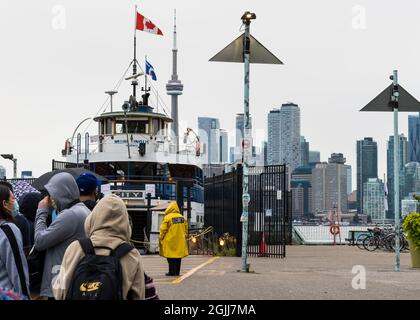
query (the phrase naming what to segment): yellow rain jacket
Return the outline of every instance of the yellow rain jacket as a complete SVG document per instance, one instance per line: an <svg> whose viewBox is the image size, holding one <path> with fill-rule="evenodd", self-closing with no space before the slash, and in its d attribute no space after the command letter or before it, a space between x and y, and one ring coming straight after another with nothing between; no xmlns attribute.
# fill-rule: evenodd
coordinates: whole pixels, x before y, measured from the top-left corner
<svg viewBox="0 0 420 320"><path fill-rule="evenodd" d="M182 258L188 255L188 246L187 242L188 230L188 223L186 219L180 214L179 208L176 202L172 202L165 211L165 216L163 221L160 227L160 247L159 254L164 257L169 258Z"/></svg>

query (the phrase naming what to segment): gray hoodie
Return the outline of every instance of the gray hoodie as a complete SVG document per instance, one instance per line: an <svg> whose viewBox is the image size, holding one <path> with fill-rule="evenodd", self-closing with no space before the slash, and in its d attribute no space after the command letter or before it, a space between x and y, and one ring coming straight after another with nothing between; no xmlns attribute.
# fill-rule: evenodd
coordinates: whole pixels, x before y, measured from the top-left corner
<svg viewBox="0 0 420 320"><path fill-rule="evenodd" d="M53 297L52 290L52 282L54 278L59 272L64 254L69 244L75 240L86 237L84 230L84 222L90 211L83 203L79 202L79 190L75 180L69 173L60 173L53 176L45 187L51 197L56 202L58 215L48 228L46 223L49 209L38 209L35 222L34 248L39 251L46 251L46 255L40 294L43 296Z"/></svg>
<svg viewBox="0 0 420 320"><path fill-rule="evenodd" d="M0 288L6 288L11 289L18 294L23 295L20 280L15 261L12 249L9 241L5 233L0 228ZM14 234L18 244L24 271L27 285L29 284L28 267L26 259L23 251L22 238L21 233L15 224L6 222L6 221L0 219L0 225L8 225L12 230ZM29 287L28 290L29 293Z"/></svg>

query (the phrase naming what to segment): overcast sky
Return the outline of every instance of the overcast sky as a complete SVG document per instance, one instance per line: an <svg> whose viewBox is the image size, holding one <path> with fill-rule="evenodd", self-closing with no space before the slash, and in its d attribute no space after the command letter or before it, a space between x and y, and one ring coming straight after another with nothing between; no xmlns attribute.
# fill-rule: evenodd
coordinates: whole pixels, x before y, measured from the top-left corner
<svg viewBox="0 0 420 320"><path fill-rule="evenodd" d="M279 1L215 0L211 1L173 0L116 1L106 0L53 0L1 0L0 5L0 111L0 153L14 153L18 160L18 170L32 170L36 177L51 169L51 159L60 160L64 142L82 119L94 116L106 98L104 91L112 89L132 59L134 4L138 4L138 11L153 21L164 33L163 38L138 31L138 57L141 62L145 54L154 67L158 78L156 85L169 108L171 99L165 94L165 85L171 74L171 60L173 9L177 8L178 24L179 76L184 85L184 93L179 100L181 130L188 126L197 127L197 116L219 117L222 128L233 129L235 114L243 111L243 65L208 62L211 57L240 34L241 14L248 9L258 14L251 26L251 33L286 64L282 66L251 65L251 96L250 107L254 129L266 130L267 112L290 100L301 107L301 132L310 144L310 150L319 150L323 161L333 152L343 152L353 169L353 178L356 170L356 140L370 135L378 142L379 176L386 172L386 140L393 130L391 113L359 113L360 109L387 86L393 69L399 69L401 84L416 97L420 99L420 45L418 39L420 2L409 0L396 1L384 0L323 0ZM128 83L124 83L115 99L115 105L119 108L131 90ZM400 114L400 132L407 134L407 114ZM12 162L0 158L0 164L12 175ZM232 135L229 143L235 143Z"/></svg>

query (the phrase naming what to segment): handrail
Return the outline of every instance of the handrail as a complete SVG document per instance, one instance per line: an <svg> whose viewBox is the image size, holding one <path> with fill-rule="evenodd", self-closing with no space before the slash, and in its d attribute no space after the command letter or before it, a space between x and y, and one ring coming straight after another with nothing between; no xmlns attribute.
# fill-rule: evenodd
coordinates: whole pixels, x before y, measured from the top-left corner
<svg viewBox="0 0 420 320"><path fill-rule="evenodd" d="M176 184L176 182L172 181L167 181L149 180L128 180L124 179L120 180L119 179L115 180L110 180L108 179L110 183L131 182L142 183L146 183L163 184Z"/></svg>

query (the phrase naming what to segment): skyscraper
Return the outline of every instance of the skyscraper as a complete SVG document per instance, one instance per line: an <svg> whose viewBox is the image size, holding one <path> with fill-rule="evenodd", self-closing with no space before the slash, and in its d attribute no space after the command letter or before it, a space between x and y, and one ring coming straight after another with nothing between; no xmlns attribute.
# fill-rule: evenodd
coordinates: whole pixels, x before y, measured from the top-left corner
<svg viewBox="0 0 420 320"><path fill-rule="evenodd" d="M309 163L319 163L320 161L320 152L318 151L314 151L310 150L309 153Z"/></svg>
<svg viewBox="0 0 420 320"><path fill-rule="evenodd" d="M234 155L235 151L235 147L229 147L229 161L230 163L234 163L235 160Z"/></svg>
<svg viewBox="0 0 420 320"><path fill-rule="evenodd" d="M383 181L377 178L369 178L367 182L364 183L363 194L363 214L371 217L373 223L378 223L382 222L385 214L384 209L384 186Z"/></svg>
<svg viewBox="0 0 420 320"><path fill-rule="evenodd" d="M269 165L276 164L281 164L280 155L280 142L281 138L280 129L281 122L280 119L281 117L280 113L280 109L274 109L269 112L268 117L268 137L267 148L268 146L267 155L267 161Z"/></svg>
<svg viewBox="0 0 420 320"><path fill-rule="evenodd" d="M410 213L417 212L418 212L418 201L413 199L404 199L402 200L401 201L401 217L403 218Z"/></svg>
<svg viewBox="0 0 420 320"><path fill-rule="evenodd" d="M220 153L219 151L220 158L220 162L222 163L226 163L229 161L229 157L228 150L229 152L228 143L228 133L226 130L222 129L220 129L220 144L219 142L220 148Z"/></svg>
<svg viewBox="0 0 420 320"><path fill-rule="evenodd" d="M313 213L312 207L313 203L312 194L312 187L311 183L312 177L312 167L308 166L300 166L294 170L291 176L292 205L292 220L300 220L303 218L309 219L311 214Z"/></svg>
<svg viewBox="0 0 420 320"><path fill-rule="evenodd" d="M237 114L235 119L236 123L235 127L236 129L235 136L236 138L235 143L236 141L235 146L240 149L242 148L242 140L244 136L245 117L244 113L241 113ZM252 129L252 118L253 117L249 116L250 125L250 129Z"/></svg>
<svg viewBox="0 0 420 320"><path fill-rule="evenodd" d="M171 117L173 121L172 126L172 131L175 136L176 149L178 150L179 131L178 126L178 96L182 95L183 89L183 85L178 78L177 69L177 51L178 53L177 44L176 19L176 14L174 17L173 48L172 51L172 61L173 69L171 78L168 82L166 86L167 94L171 96Z"/></svg>
<svg viewBox="0 0 420 320"><path fill-rule="evenodd" d="M420 114L418 115L409 115L408 118L408 126L409 134L408 138L409 146L409 161L412 162L420 162Z"/></svg>
<svg viewBox="0 0 420 320"><path fill-rule="evenodd" d="M322 163L316 164L315 168L312 171L312 196L314 213L326 213L336 207L339 213L346 213L348 210L347 183L347 165L345 165L346 160L341 153L337 154L332 154L328 163Z"/></svg>
<svg viewBox="0 0 420 320"><path fill-rule="evenodd" d="M267 163L268 151L268 145L267 141L263 141L263 145L262 147L263 151L262 152L264 159L264 165L267 165L268 161Z"/></svg>
<svg viewBox="0 0 420 320"><path fill-rule="evenodd" d="M349 195L351 194L353 190L352 189L352 167L349 165L348 164L347 171L347 194Z"/></svg>
<svg viewBox="0 0 420 320"><path fill-rule="evenodd" d="M408 162L404 167L404 179L405 180L401 181L402 188L401 192L402 192L401 196L403 196L399 199L404 199L402 198L407 197L412 193L419 193L420 191L420 163L416 162Z"/></svg>
<svg viewBox="0 0 420 320"><path fill-rule="evenodd" d="M203 117L198 117L198 124L200 140L204 147L204 151L207 155L206 160L204 160L208 163L220 163L220 125L219 120L215 118Z"/></svg>
<svg viewBox="0 0 420 320"><path fill-rule="evenodd" d="M301 159L300 166L305 166L309 164L309 142L307 142L304 136L301 136L300 139L300 157Z"/></svg>
<svg viewBox="0 0 420 320"><path fill-rule="evenodd" d="M390 136L387 145L387 172L388 194L388 204L387 219L394 219L394 157L394 136ZM401 133L399 140L399 162L400 166L399 171L399 181L400 199L403 199L404 181L404 167L408 160L408 142L406 137ZM401 210L401 203L400 208Z"/></svg>
<svg viewBox="0 0 420 320"><path fill-rule="evenodd" d="M378 178L377 159L377 143L372 138L368 137L361 140L357 141L357 209L359 213L363 213L363 184L368 181L369 178Z"/></svg>
<svg viewBox="0 0 420 320"><path fill-rule="evenodd" d="M286 164L290 166L291 173L301 163L300 144L300 110L297 104L291 103L287 103L282 105L280 109L272 109L268 115L268 164Z"/></svg>

